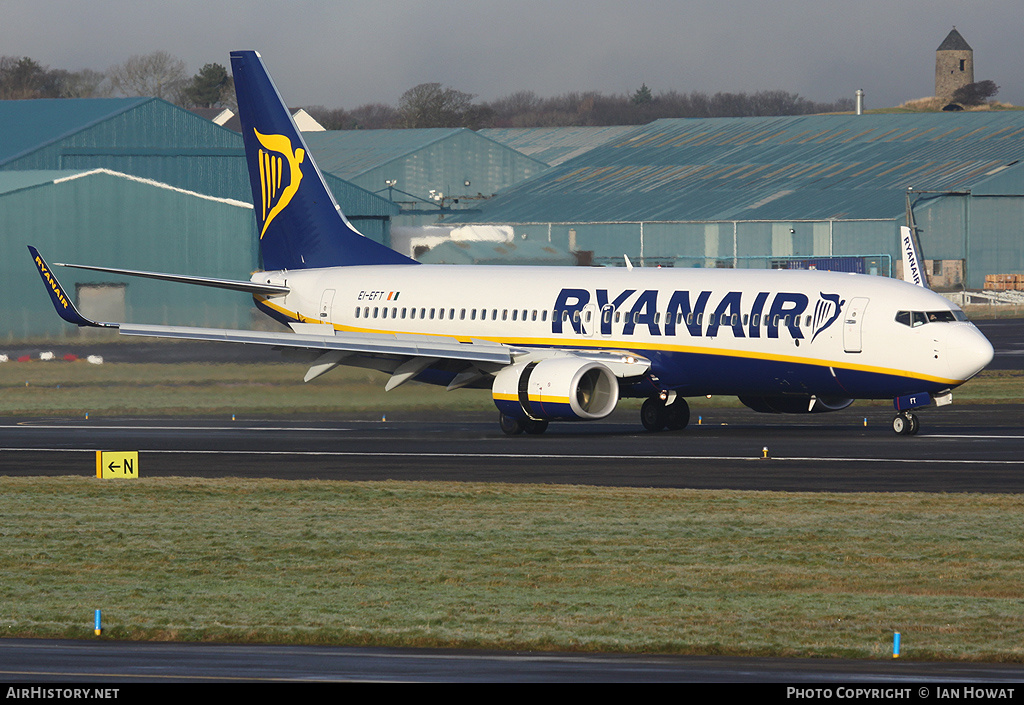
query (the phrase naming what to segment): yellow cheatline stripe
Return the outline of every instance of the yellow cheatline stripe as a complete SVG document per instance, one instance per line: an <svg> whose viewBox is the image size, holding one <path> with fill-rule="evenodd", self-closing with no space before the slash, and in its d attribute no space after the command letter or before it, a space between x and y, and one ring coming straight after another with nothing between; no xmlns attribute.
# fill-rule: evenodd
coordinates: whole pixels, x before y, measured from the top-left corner
<svg viewBox="0 0 1024 705"><path fill-rule="evenodd" d="M427 335L437 337L454 338L460 342L469 343L472 339L517 346L594 348L599 349L621 349L642 353L648 351L673 352L789 363L903 377L953 386L961 384L966 381L915 373L905 370L844 362L813 359L799 356L696 346L676 345L651 342L639 346L636 341L626 341L607 339L520 338L476 336L467 337L448 334L365 328L333 324L333 328L338 331L389 334ZM262 295L253 295L265 305L300 322L323 323L288 310L270 302Z"/></svg>
<svg viewBox="0 0 1024 705"><path fill-rule="evenodd" d="M332 325L329 323L318 319L310 318L284 308L268 300L266 295L254 294L253 297L256 301L300 323L313 323L325 325ZM331 326L335 329L344 331L344 327L335 326Z"/></svg>
<svg viewBox="0 0 1024 705"><path fill-rule="evenodd" d="M546 395L542 396L532 395L527 395L530 402L545 404L556 403L570 405L570 398L567 396L560 396Z"/></svg>

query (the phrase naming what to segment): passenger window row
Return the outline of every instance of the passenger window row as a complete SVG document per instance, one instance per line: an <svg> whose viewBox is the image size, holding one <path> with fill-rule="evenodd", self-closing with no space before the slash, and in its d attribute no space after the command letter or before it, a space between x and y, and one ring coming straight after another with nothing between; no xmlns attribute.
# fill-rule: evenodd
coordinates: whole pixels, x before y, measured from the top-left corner
<svg viewBox="0 0 1024 705"><path fill-rule="evenodd" d="M355 318L427 320L466 320L539 321L546 322L548 318L548 310L510 309L472 309L399 307L355 307Z"/></svg>
<svg viewBox="0 0 1024 705"><path fill-rule="evenodd" d="M355 319L449 320L512 321L548 322L548 312L544 310L514 309L475 309L396 307L355 307ZM789 327L791 316L775 316L771 321L769 315L753 314L742 314L742 325L773 327ZM593 312L589 310L584 311L582 317L579 309L558 311L551 311L551 320L556 320L560 314L563 321L590 322ZM705 321L710 322L713 314L706 316L702 313L684 315L677 311L675 318L675 325L703 325ZM606 308L602 314L603 323L611 323L614 314L614 323L628 322L630 313ZM733 326L741 323L740 316L736 314L722 314L718 325ZM812 316L808 315L802 318L798 316L791 324L797 327L811 327ZM641 312L632 312L633 324L641 324ZM661 311L654 314L654 324L661 325L663 316ZM667 312L664 316L664 323L671 323L673 314Z"/></svg>

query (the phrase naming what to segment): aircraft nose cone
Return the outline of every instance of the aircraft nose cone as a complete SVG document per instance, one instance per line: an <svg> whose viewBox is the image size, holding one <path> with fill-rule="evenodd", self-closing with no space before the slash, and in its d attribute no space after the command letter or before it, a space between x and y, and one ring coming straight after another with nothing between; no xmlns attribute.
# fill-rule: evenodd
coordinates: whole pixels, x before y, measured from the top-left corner
<svg viewBox="0 0 1024 705"><path fill-rule="evenodd" d="M994 358L994 348L986 337L972 323L955 327L952 331L947 350L947 360L951 376L958 380L966 381L985 368Z"/></svg>

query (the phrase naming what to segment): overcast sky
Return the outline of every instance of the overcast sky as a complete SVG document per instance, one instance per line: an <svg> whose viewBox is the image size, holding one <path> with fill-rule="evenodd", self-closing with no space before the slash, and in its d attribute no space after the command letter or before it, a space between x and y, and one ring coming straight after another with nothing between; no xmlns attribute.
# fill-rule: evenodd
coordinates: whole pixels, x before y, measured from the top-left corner
<svg viewBox="0 0 1024 705"><path fill-rule="evenodd" d="M865 90L867 107L887 107L934 93L934 52L954 24L975 51L975 80L993 79L1001 88L998 99L1024 105L1024 5L1018 0L588 0L423 1L415 0L288 0L275 3L240 0L165 0L159 4L129 0L0 0L0 55L30 57L51 68L103 70L132 56L160 49L184 59L191 75L208 62L229 66L230 49L259 50L288 104L351 108L375 101L395 105L404 91L423 82L439 82L489 101L525 89L547 98L572 90L630 94L645 83L654 91L752 92L779 88L819 102L852 96L858 87Z"/></svg>

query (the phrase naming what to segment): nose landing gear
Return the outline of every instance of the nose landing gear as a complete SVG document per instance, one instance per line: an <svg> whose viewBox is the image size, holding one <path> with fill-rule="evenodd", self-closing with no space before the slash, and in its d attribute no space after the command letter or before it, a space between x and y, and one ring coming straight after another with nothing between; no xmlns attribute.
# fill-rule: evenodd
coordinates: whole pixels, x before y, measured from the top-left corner
<svg viewBox="0 0 1024 705"><path fill-rule="evenodd" d="M894 418L892 424L894 432L900 435L915 435L919 429L919 421L916 415L908 411L903 411L898 413Z"/></svg>

